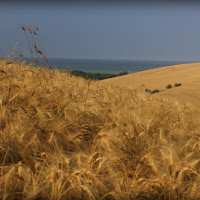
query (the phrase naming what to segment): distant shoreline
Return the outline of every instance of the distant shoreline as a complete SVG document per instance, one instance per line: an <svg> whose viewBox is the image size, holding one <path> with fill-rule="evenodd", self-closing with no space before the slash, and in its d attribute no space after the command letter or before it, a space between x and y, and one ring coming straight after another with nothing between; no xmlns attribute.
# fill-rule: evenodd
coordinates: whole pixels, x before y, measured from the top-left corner
<svg viewBox="0 0 200 200"><path fill-rule="evenodd" d="M156 61L150 60L122 60L100 59L75 59L55 58L49 58L50 69L57 69L61 70L66 71L66 67L69 66L69 70L76 70L83 71L89 73L108 73L117 74L123 71L127 71L129 73L133 73L141 71L145 71L151 69L168 66L173 65L190 63L192 62L180 61L162 61L154 60ZM45 66L45 64L44 60L40 59L38 61L38 65L41 66ZM22 59L28 62L26 63L30 63L31 59L29 58Z"/></svg>
<svg viewBox="0 0 200 200"><path fill-rule="evenodd" d="M125 62L129 61L131 62L135 61L150 62L167 62L171 63L169 62L184 63L193 63L200 62L200 60L198 61L199 60L193 61L195 60L191 61L188 61L184 60L186 61L174 60L154 60L148 59L150 60L146 59L142 60L143 59L105 59L101 58L103 59L91 58L47 58L50 60L71 60L76 61L74 60L79 61L104 61L102 62L106 61L117 62L121 62L125 61ZM30 57L24 57L24 59L28 60L32 60L31 59ZM42 58L38 58L41 59L42 61ZM3 59L2 57L1 59Z"/></svg>

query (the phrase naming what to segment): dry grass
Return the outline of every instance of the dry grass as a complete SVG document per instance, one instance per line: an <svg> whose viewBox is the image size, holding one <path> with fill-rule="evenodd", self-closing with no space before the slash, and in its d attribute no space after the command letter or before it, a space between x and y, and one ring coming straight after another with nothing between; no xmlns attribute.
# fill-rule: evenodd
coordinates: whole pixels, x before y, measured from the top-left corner
<svg viewBox="0 0 200 200"><path fill-rule="evenodd" d="M165 90L159 93L158 96L162 96L173 99L177 100L182 103L190 103L198 109L200 109L200 89L199 91L200 83L200 63L190 63L188 64L184 64L157 68L126 75L125 76L117 77L110 79L106 79L100 82L105 85L110 84L117 86L121 86L128 87L133 89L137 88L141 88L143 85L143 90L147 88L153 91L154 89L163 90L170 83L173 87L175 83L180 83L183 85L180 87L174 87L168 90Z"/></svg>
<svg viewBox="0 0 200 200"><path fill-rule="evenodd" d="M65 200L76 199L141 199L170 199L200 199L200 164L199 113L187 106L151 95L118 87L102 86L95 82L73 77L68 73L64 73L60 71L51 71L41 68L32 68L21 63L8 63L4 59L0 63L0 96L1 100L0 105L0 198L5 200L20 199L32 200L41 199Z"/></svg>
<svg viewBox="0 0 200 200"><path fill-rule="evenodd" d="M40 35L39 28L37 25L33 27L28 27L24 25L21 25L20 27L23 31L25 34L26 39L28 46L31 58L31 61L33 64L36 63L39 65L39 59L41 55L44 60L47 68L51 68L50 67L47 56L46 57L46 52ZM23 54L18 55L21 57L23 57ZM39 46L39 50L38 48Z"/></svg>

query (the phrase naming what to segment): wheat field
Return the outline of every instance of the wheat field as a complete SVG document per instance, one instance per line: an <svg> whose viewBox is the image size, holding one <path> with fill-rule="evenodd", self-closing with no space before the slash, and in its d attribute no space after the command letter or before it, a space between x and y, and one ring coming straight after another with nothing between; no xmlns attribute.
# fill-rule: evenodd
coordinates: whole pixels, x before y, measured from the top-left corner
<svg viewBox="0 0 200 200"><path fill-rule="evenodd" d="M33 68L20 62L9 62L1 59L0 64L0 199L5 200L19 199L28 200L62 200L83 199L92 200L96 199L107 200L129 200L162 199L171 200L200 199L200 148L199 129L200 125L199 114L193 107L155 95L151 95L139 90L135 91L117 86L103 85L97 82L71 76L69 72L53 71L38 67Z"/></svg>
<svg viewBox="0 0 200 200"><path fill-rule="evenodd" d="M157 89L163 91L158 94L158 96L163 96L174 100L174 99L182 103L188 103L200 110L200 89L199 91L200 83L200 63L188 63L184 64L162 67L156 68L149 70L139 72L130 74L124 76L108 79L102 80L102 84L108 85L122 86L130 88L135 89L141 88L143 85L143 90L146 88L153 90ZM168 84L172 84L173 88L169 89L165 89ZM177 83L181 83L182 85L181 87L173 87Z"/></svg>

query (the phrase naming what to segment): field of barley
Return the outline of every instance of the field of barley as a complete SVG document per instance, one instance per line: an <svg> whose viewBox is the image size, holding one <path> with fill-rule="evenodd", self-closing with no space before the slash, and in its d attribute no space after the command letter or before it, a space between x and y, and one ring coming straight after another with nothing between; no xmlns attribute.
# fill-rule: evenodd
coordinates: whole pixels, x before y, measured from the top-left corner
<svg viewBox="0 0 200 200"><path fill-rule="evenodd" d="M149 94L141 90L135 90L107 84L103 85L96 81L85 80L81 78L73 77L69 72L53 71L39 67L33 68L20 62L11 63L0 59L0 200L12 200L16 199L25 200L72 200L76 199L91 200L97 199L102 200L145 200L158 199L175 200L200 199L200 134L199 130L200 124L199 112L191 106L173 101L167 98Z"/></svg>

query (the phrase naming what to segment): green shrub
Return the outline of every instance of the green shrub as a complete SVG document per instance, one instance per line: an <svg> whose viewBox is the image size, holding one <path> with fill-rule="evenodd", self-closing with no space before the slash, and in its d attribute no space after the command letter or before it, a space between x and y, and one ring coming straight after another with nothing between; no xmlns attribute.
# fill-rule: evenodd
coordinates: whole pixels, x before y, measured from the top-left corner
<svg viewBox="0 0 200 200"><path fill-rule="evenodd" d="M153 92L149 89L147 88L146 87L145 92L151 93Z"/></svg>
<svg viewBox="0 0 200 200"><path fill-rule="evenodd" d="M181 86L183 84L179 83L175 83L174 86L177 87Z"/></svg>
<svg viewBox="0 0 200 200"><path fill-rule="evenodd" d="M169 84L165 87L168 89L172 88L172 86L173 85Z"/></svg>
<svg viewBox="0 0 200 200"><path fill-rule="evenodd" d="M159 93L160 91L161 90L156 90L158 89L151 91L151 94Z"/></svg>
<svg viewBox="0 0 200 200"><path fill-rule="evenodd" d="M151 90L147 88L146 87L145 92L147 92L151 94L159 93L161 91L156 89L152 91Z"/></svg>

